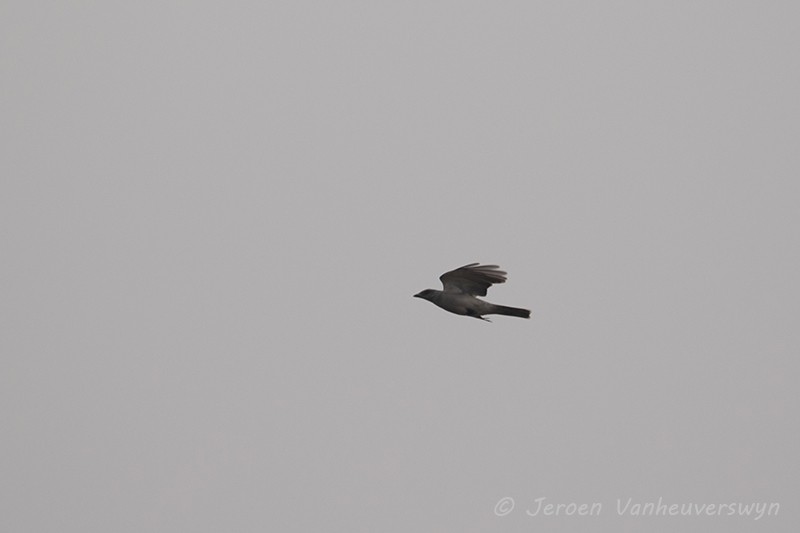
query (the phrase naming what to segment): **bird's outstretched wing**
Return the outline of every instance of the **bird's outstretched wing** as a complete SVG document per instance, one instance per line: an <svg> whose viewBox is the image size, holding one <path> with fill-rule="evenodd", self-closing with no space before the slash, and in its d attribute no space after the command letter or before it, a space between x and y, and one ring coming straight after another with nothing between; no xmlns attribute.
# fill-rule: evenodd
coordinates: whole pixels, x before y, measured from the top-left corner
<svg viewBox="0 0 800 533"><path fill-rule="evenodd" d="M478 263L472 263L445 273L439 277L444 287L444 292L453 293L464 293L476 296L486 296L488 288L493 284L504 283L506 280L506 272L499 270L499 265L481 265Z"/></svg>

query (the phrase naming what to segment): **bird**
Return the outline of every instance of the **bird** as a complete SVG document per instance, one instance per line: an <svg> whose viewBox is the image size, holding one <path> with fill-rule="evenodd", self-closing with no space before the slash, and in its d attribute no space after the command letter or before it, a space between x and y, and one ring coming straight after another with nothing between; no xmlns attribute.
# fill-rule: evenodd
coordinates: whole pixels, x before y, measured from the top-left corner
<svg viewBox="0 0 800 533"><path fill-rule="evenodd" d="M454 314L469 316L489 322L491 321L482 315L496 314L526 318L530 318L530 310L494 304L478 299L477 296L486 296L488 288L492 285L506 282L507 273L499 269L499 265L481 265L477 263L471 263L440 275L440 280L443 285L443 291L432 289L426 289L413 296L430 301L439 307Z"/></svg>

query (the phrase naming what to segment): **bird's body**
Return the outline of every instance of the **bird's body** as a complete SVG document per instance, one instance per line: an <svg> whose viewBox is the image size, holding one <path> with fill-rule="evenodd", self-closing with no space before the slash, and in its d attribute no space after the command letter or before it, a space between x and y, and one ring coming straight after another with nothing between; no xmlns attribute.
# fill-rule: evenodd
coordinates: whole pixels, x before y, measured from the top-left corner
<svg viewBox="0 0 800 533"><path fill-rule="evenodd" d="M445 273L440 277L444 290L427 289L413 296L428 300L441 308L458 315L464 315L486 320L482 315L497 314L526 318L530 317L530 310L493 304L479 299L475 296L485 296L489 287L493 284L506 282L506 272L499 270L498 265L480 265L476 262Z"/></svg>

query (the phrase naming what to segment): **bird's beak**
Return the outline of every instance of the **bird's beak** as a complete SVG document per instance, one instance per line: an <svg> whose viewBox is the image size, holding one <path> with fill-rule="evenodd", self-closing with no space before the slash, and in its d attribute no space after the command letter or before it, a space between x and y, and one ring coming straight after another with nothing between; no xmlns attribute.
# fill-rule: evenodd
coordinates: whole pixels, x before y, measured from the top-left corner
<svg viewBox="0 0 800 533"><path fill-rule="evenodd" d="M421 297L421 293L416 293L418 294L413 295L413 297Z"/></svg>

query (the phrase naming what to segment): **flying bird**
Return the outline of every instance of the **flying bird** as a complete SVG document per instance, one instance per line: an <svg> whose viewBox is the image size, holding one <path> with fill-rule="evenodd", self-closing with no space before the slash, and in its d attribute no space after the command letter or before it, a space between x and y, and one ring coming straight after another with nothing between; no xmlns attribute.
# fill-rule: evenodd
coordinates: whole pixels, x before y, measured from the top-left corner
<svg viewBox="0 0 800 533"><path fill-rule="evenodd" d="M464 315L488 321L483 315L496 314L526 318L530 318L530 310L493 304L477 298L476 296L486 296L488 288L494 284L505 283L507 273L499 269L499 265L481 265L477 263L472 263L442 274L439 278L443 285L443 291L432 289L426 289L413 296L423 298L448 311L460 315Z"/></svg>

